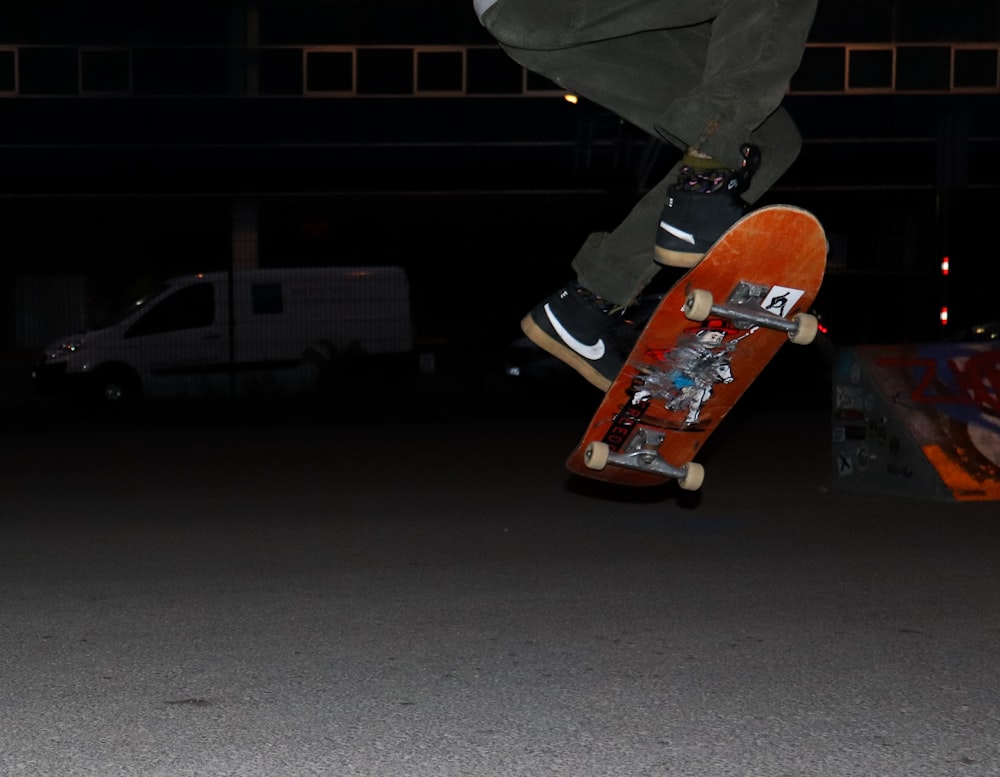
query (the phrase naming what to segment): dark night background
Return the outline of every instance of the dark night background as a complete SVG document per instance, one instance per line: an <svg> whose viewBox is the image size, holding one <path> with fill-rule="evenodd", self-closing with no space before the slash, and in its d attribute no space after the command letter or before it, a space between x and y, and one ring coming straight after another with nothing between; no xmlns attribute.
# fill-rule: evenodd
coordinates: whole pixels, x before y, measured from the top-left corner
<svg viewBox="0 0 1000 777"><path fill-rule="evenodd" d="M251 214L260 266L402 263L411 274L418 337L460 349L471 338L503 348L515 335L523 311L568 276L568 262L588 231L612 228L637 198L675 160L675 150L651 140L594 105L569 106L541 79L530 77L522 94L520 72L481 29L467 0L295 2L198 3L55 2L5 5L0 12L0 197L2 206L4 318L0 320L0 347L8 362L23 363L40 344L18 335L25 316L46 316L43 310L25 311L15 289L23 276L82 275L87 279L89 313L97 318L148 279L229 266L236 213ZM982 279L993 272L997 250L983 229L1000 204L1000 100L997 81L1000 11L993 0L935 3L910 0L822 1L807 53L786 102L806 138L801 158L765 199L811 208L825 224L831 241L830 274L816 304L837 343L916 342L957 337L969 325L996 318L995 295ZM950 255L952 271L946 282L938 271L941 256ZM952 318L946 330L938 324L938 311L947 304ZM346 50L356 50L355 84ZM412 51L420 51L416 91Z"/></svg>
<svg viewBox="0 0 1000 777"><path fill-rule="evenodd" d="M570 105L542 79L524 76L481 30L469 0L46 1L0 3L0 587L4 594L0 638L0 773L5 777L287 777L538 777L983 777L1000 774L1000 530L995 502L936 499L925 456L865 389L849 387L842 405L831 404L831 346L954 340L972 323L996 320L997 239L991 230L1000 207L1000 4L995 0L823 0L802 67L786 100L806 139L800 160L767 197L813 209L831 237L829 272L816 304L831 332L814 347L785 349L698 454L708 473L701 491L625 488L567 475L563 463L593 413L597 392L573 373L565 388L522 391L502 379L502 364L524 310L567 279L568 263L588 231L610 229L677 155L591 104ZM355 368L364 385L346 401L148 404L101 410L29 394L31 360L75 316L94 321L151 279L253 263L263 266L402 264L409 272L419 347L438 351L438 374L419 374L407 394L394 372ZM961 448L972 432L962 403L935 416ZM837 423L852 448L838 461Z"/></svg>

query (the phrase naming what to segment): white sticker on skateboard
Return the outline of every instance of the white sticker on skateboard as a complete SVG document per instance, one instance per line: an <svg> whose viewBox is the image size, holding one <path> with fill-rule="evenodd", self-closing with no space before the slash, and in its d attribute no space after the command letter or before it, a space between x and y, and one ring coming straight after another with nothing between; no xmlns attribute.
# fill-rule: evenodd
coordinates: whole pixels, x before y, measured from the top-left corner
<svg viewBox="0 0 1000 777"><path fill-rule="evenodd" d="M787 287L779 286L773 286L761 303L761 308L766 311L780 316L784 318L794 307L797 302L803 296L804 291Z"/></svg>
<svg viewBox="0 0 1000 777"><path fill-rule="evenodd" d="M702 410L713 394L715 384L729 384L735 381L731 363L731 355L742 341L758 330L756 326L742 332L725 319L712 316L703 323L685 330L675 347L664 349L648 349L645 355L649 364L663 363L663 370L646 371L633 382L632 403L647 403L654 398L660 401L667 410L673 413L686 413L681 428L694 428L700 423Z"/></svg>

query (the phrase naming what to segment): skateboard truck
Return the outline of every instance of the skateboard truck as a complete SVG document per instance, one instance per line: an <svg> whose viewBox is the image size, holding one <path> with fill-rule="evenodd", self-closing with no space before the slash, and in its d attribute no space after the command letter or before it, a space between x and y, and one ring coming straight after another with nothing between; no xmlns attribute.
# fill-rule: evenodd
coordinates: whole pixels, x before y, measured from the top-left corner
<svg viewBox="0 0 1000 777"><path fill-rule="evenodd" d="M704 477L704 468L696 462L690 462L682 467L675 467L664 460L657 451L667 434L640 427L634 433L622 451L614 453L604 441L593 441L587 447L584 455L585 465L590 469L603 470L608 464L660 475L676 479L683 490L697 490L702 484Z"/></svg>
<svg viewBox="0 0 1000 777"><path fill-rule="evenodd" d="M748 329L755 325L786 332L791 342L800 345L806 345L814 340L818 331L818 321L815 316L807 313L797 313L790 319L765 311L752 304L758 300L760 292L767 289L741 281L727 303L715 303L711 293L703 289L692 289L687 296L682 311L689 320L702 321L712 315L728 318L738 329Z"/></svg>

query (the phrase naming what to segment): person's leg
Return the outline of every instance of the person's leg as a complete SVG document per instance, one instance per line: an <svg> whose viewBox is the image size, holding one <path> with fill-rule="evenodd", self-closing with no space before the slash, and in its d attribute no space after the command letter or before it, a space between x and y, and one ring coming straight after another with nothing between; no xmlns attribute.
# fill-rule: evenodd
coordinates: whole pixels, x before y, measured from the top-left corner
<svg viewBox="0 0 1000 777"><path fill-rule="evenodd" d="M712 22L703 75L699 83L681 97L669 103L654 123L660 135L680 146L689 146L731 168L737 168L744 162L739 148L750 140L750 136L779 105L800 62L815 13L817 0L734 0L726 3Z"/></svg>
<svg viewBox="0 0 1000 777"><path fill-rule="evenodd" d="M655 137L660 135L656 124L663 116L662 108L683 98L698 86L705 68L712 27L708 23L674 30L659 30L600 41L567 49L534 49L507 47L508 54L521 65L605 107ZM676 180L681 167L680 161L638 204L613 232L596 232L588 237L571 264L581 281L598 295L621 306L630 304L661 268L654 260L654 243L667 189ZM771 186L790 165L799 152L801 140L797 129L783 109L778 109L744 139L761 147L761 164L743 197L752 203ZM511 9L521 0L499 0L498 8ZM536 44L540 35L532 26L529 33ZM536 4L531 7L552 10L552 4Z"/></svg>
<svg viewBox="0 0 1000 777"><path fill-rule="evenodd" d="M708 3L671 0L569 0L540 3L536 0L500 0L482 16L483 23L517 63L604 107L655 136L664 137L682 150L701 142L701 150L733 168L741 164L740 143L754 142L761 147L761 164L743 198L752 203L777 180L798 154L801 141L792 121L781 110L767 118L785 90L774 85L779 67L768 73L765 61L760 88L768 95L763 100L752 100L753 89L741 89L742 101L731 106L732 121L721 117L705 85L706 73L714 90L724 94L725 72L732 71L737 82L749 74L734 52L718 45L718 34L726 40L743 34L743 55L759 60L771 48L782 48L774 42L774 30L784 28L775 13L784 12L789 0L714 0ZM667 189L680 170L679 163L611 235L596 233L586 240L573 264L595 293L618 304L626 304L656 275L653 246ZM794 17L805 35L816 0L796 0ZM713 22L675 29L647 29L643 26L686 23L715 13L720 14ZM802 44L792 40L798 53L784 58L785 88L801 54ZM761 112L756 124L736 129L735 117L749 122L755 105ZM688 105L693 116L676 115L676 105ZM732 202L733 221L742 207ZM692 129L684 129L680 124L690 121Z"/></svg>
<svg viewBox="0 0 1000 777"><path fill-rule="evenodd" d="M612 232L593 232L584 242L570 264L577 279L545 299L523 318L521 327L531 341L569 365L600 390L606 391L622 365L635 335L628 323L615 314L633 303L662 267L654 258L654 238L666 195L682 166L679 161L670 172L639 201L621 223ZM779 108L751 135L751 141L762 149L762 156L770 163L762 165L744 196L753 202L768 189L791 164L799 152L801 141L797 128L784 110Z"/></svg>
<svg viewBox="0 0 1000 777"><path fill-rule="evenodd" d="M730 149L721 148L735 133L735 121L750 122L743 130L741 143L752 142L764 149L763 162L744 195L753 202L784 172L798 153L801 138L788 116L767 103L776 92L778 102L785 89L774 89L775 72L762 75L762 99L755 99L752 92L725 93L725 70L734 68L734 82L747 75L738 59L712 45L715 35L734 36L733 26L743 22L758 25L743 50L748 57L767 57L781 23L766 11L783 8L790 0L551 0L542 4L535 0L476 0L482 21L516 62L601 105L648 132L691 152L698 142L722 163L735 167L744 161L739 144ZM570 364L595 385L605 390L620 366L624 354L614 355L614 329L609 314L633 301L660 268L654 259L654 242L661 242L657 226L666 195L682 166L679 162L666 178L653 188L613 232L591 234L571 263L579 279L542 301L521 323L529 339ZM670 108L690 97L690 110L704 111L700 117L679 117L697 129L683 127ZM715 103L708 99L702 87L706 74L714 79ZM801 0L810 21L816 0ZM730 115L716 110L734 102ZM760 114L755 125L749 118L756 109ZM669 26L679 23L691 25L674 30ZM723 18L710 23L703 20L717 15Z"/></svg>
<svg viewBox="0 0 1000 777"><path fill-rule="evenodd" d="M740 147L757 127L777 108L800 61L818 0L547 0L499 0L481 14L482 23L515 60L685 149L693 148L735 169L743 163ZM693 35L690 28L703 25Z"/></svg>
<svg viewBox="0 0 1000 777"><path fill-rule="evenodd" d="M600 295L623 305L634 299L663 266L654 261L653 240L668 189L676 180L682 164L679 160L666 176L643 196L619 225L612 232L596 232L589 235L572 261L572 267L580 282ZM783 108L779 108L751 135L750 142L761 148L762 163L744 196L750 204L762 196L790 166L798 155L801 145L801 137L794 123Z"/></svg>
<svg viewBox="0 0 1000 777"><path fill-rule="evenodd" d="M709 24L672 31L663 24L667 14L651 12L664 7L664 0L608 0L599 4L604 12L599 17L590 10L585 24L581 19L594 0L500 0L481 18L485 26L515 62L604 107L655 136L660 136L655 124L668 106L691 91L701 81L710 34ZM690 3L703 9L715 6L714 2Z"/></svg>
<svg viewBox="0 0 1000 777"><path fill-rule="evenodd" d="M794 72L799 65L816 8L816 0L768 0L764 2L728 2L712 23L712 35L707 47L704 74L696 86L669 105L654 122L657 133L678 145L688 145L674 184L668 187L656 235L655 260L664 264L688 268L698 263L713 243L745 213L749 204L766 191L797 155L801 142L797 131L785 113L776 113ZM774 140L766 152L756 140L765 134Z"/></svg>
<svg viewBox="0 0 1000 777"><path fill-rule="evenodd" d="M568 49L536 49L505 47L509 55L519 64L596 103L657 138L655 122L662 112L662 106L680 98L697 84L702 73L710 30L707 24L679 30L661 30L600 41ZM572 265L582 281L597 294L621 306L629 305L660 268L654 261L654 241L668 183L676 179L676 170L640 201L613 233L597 232L585 241ZM499 8L505 8L519 0L499 0ZM650 75L669 71L670 77Z"/></svg>

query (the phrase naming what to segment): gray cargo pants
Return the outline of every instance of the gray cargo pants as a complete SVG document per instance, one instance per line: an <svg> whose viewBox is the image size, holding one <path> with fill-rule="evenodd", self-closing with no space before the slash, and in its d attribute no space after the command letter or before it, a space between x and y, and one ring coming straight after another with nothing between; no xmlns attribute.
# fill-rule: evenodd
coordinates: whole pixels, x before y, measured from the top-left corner
<svg viewBox="0 0 1000 777"><path fill-rule="evenodd" d="M521 65L606 108L640 128L685 150L690 146L735 168L741 164L740 145L749 142L761 147L762 163L744 198L752 204L787 170L798 154L802 142L796 126L780 104L800 60L816 10L817 0L494 0L474 0L482 23L511 57ZM581 283L613 303L628 304L652 280L660 266L653 261L653 248L667 187L677 179L680 162L644 196L613 231L590 234L571 263Z"/></svg>

